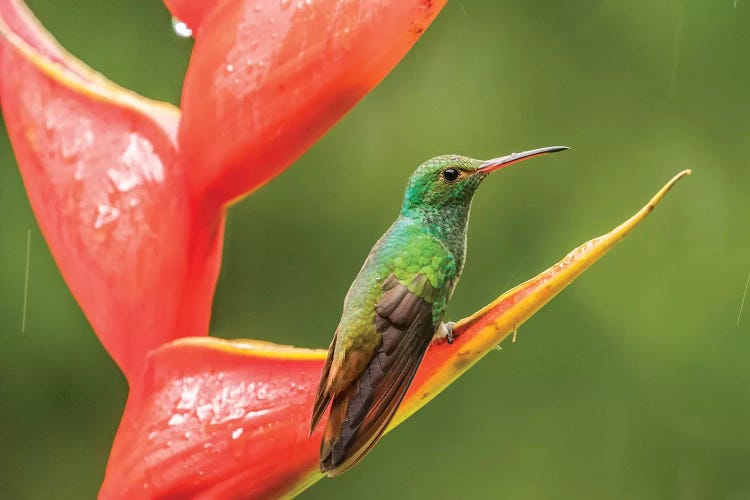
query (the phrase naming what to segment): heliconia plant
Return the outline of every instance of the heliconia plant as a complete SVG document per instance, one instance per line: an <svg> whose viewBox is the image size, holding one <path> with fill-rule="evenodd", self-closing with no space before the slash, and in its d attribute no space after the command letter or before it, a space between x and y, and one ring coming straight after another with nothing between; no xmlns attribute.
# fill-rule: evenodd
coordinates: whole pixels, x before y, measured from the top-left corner
<svg viewBox="0 0 750 500"><path fill-rule="evenodd" d="M31 206L63 276L105 348L125 374L131 391L109 460L99 498L262 498L295 495L321 478L317 463L321 429L308 437L312 404L326 351L281 346L257 340L231 341L208 337L210 310L221 259L226 204L264 185L294 161L394 67L444 6L446 0L165 0L172 13L193 28L195 45L185 79L180 109L143 98L106 80L62 49L19 0L0 0L0 104ZM609 250L645 218L677 180L690 172L685 170L668 182L638 213L612 231L573 250L554 266L507 292L475 314L456 323L454 344L432 344L390 429L396 426L443 390Z"/></svg>

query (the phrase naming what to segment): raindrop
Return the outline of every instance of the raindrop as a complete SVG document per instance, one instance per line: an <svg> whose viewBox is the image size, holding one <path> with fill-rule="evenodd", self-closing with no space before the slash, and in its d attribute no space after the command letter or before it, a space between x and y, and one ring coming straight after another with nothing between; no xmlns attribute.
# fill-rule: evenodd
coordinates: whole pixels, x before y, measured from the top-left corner
<svg viewBox="0 0 750 500"><path fill-rule="evenodd" d="M281 0L280 3L281 9L284 10L291 6L292 1L290 0Z"/></svg>
<svg viewBox="0 0 750 500"><path fill-rule="evenodd" d="M98 205L97 210L98 210L98 214L94 224L96 229L99 229L105 225L110 223L114 221L119 217L120 213L117 208L106 205Z"/></svg>
<svg viewBox="0 0 750 500"><path fill-rule="evenodd" d="M168 423L169 426L180 425L184 423L185 421L185 416L181 414L173 414Z"/></svg>
<svg viewBox="0 0 750 500"><path fill-rule="evenodd" d="M243 432L243 428L236 428L232 433L232 439L235 440L239 438L242 434Z"/></svg>
<svg viewBox="0 0 750 500"><path fill-rule="evenodd" d="M172 16L172 27L174 32L178 37L183 38L191 38L193 34L192 29L184 22Z"/></svg>
<svg viewBox="0 0 750 500"><path fill-rule="evenodd" d="M84 163L79 161L78 163L77 161L76 167L74 171L74 180L79 181L83 179L83 177L85 165Z"/></svg>
<svg viewBox="0 0 750 500"><path fill-rule="evenodd" d="M135 171L127 169L109 169L107 172L108 176L118 191L125 192L129 191L141 183L141 180Z"/></svg>

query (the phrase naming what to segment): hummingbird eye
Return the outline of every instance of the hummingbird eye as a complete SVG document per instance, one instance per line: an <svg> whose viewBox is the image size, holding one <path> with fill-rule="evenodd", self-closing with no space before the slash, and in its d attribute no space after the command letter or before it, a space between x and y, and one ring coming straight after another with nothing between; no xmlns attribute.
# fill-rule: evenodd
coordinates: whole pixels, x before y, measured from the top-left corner
<svg viewBox="0 0 750 500"><path fill-rule="evenodd" d="M441 175L444 180L449 183L455 182L459 176L459 171L453 168L449 168L442 171Z"/></svg>

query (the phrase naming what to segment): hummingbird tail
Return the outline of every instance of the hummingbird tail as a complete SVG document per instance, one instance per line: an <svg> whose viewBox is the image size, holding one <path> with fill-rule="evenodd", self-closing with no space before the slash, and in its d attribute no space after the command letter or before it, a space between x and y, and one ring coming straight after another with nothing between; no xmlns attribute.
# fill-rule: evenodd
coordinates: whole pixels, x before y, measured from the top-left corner
<svg viewBox="0 0 750 500"><path fill-rule="evenodd" d="M326 386L320 385L317 408L324 408L327 400L331 399L331 410L320 447L320 469L332 477L345 472L362 460L383 435L405 395L418 368L437 327L433 319L433 288L425 275L421 274L413 278L408 285L401 283L392 273L382 284L383 293L375 307L374 333L380 336L380 343L371 354L362 350L346 353L345 363L339 367L334 361Z"/></svg>
<svg viewBox="0 0 750 500"><path fill-rule="evenodd" d="M398 338L393 341L397 344L390 351L386 342L380 347L360 378L343 391L333 396L330 416L320 449L320 470L332 477L342 474L362 460L382 436L391 421L408 389L432 337L431 318L426 315L424 321L428 323L426 334L416 335L412 332L399 332ZM389 332L384 332L387 338Z"/></svg>
<svg viewBox="0 0 750 500"><path fill-rule="evenodd" d="M310 428L309 435L312 435L318 425L320 420L331 402L332 397L331 393L328 389L330 374L337 336L335 333L332 342L329 348L327 359L322 372L316 395L316 399L314 403Z"/></svg>

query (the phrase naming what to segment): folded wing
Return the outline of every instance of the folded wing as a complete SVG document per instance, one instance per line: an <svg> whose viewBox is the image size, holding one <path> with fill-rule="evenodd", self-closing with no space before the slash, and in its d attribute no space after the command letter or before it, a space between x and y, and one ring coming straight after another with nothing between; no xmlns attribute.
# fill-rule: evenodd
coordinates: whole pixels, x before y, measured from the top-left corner
<svg viewBox="0 0 750 500"><path fill-rule="evenodd" d="M375 308L375 328L383 340L359 378L337 394L327 395L320 399L332 399L331 414L321 447L321 470L333 476L343 473L361 460L380 438L393 417L413 378L435 331L436 325L433 321L433 289L425 275L419 273L407 284L403 284L392 274L383 283L384 293ZM316 407L318 419L323 411Z"/></svg>

